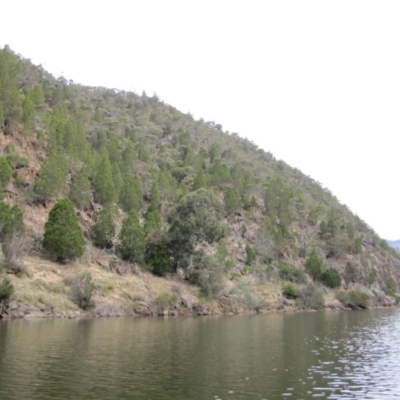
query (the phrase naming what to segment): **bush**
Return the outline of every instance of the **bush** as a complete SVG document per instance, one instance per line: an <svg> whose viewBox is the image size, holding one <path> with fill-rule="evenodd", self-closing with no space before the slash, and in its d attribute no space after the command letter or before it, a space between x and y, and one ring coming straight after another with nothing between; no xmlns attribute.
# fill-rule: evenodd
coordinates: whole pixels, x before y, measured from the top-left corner
<svg viewBox="0 0 400 400"><path fill-rule="evenodd" d="M285 284L282 290L283 295L288 299L295 299L299 297L300 296L300 292L298 288L294 285L291 283Z"/></svg>
<svg viewBox="0 0 400 400"><path fill-rule="evenodd" d="M14 287L9 278L5 277L4 276L0 282L0 313L4 312L8 306L10 299L13 294L15 290Z"/></svg>
<svg viewBox="0 0 400 400"><path fill-rule="evenodd" d="M171 251L168 247L168 238L165 233L159 232L155 232L148 240L146 246L146 250L145 261L151 271L156 275L160 276L164 276L168 273L172 273L176 271L173 263Z"/></svg>
<svg viewBox="0 0 400 400"><path fill-rule="evenodd" d="M324 307L324 301L322 292L313 284L309 284L304 288L300 291L300 295L297 300L299 307L305 309L310 309L319 310Z"/></svg>
<svg viewBox="0 0 400 400"><path fill-rule="evenodd" d="M213 257L208 255L203 251L196 251L192 257L192 266L188 267L189 282L196 285L200 286L203 293L208 297L217 297L220 293L223 287L223 280L222 271L217 261Z"/></svg>
<svg viewBox="0 0 400 400"><path fill-rule="evenodd" d="M341 284L341 279L340 275L337 270L333 268L329 268L322 274L320 279L323 284L328 287L333 288L339 287Z"/></svg>
<svg viewBox="0 0 400 400"><path fill-rule="evenodd" d="M58 201L50 212L48 219L45 225L45 229L43 241L43 248L56 258L57 261L61 262L65 262L65 260L83 256L85 243L82 231L79 225L72 203L67 199L62 199Z"/></svg>
<svg viewBox="0 0 400 400"><path fill-rule="evenodd" d="M291 266L284 263L281 263L278 268L280 278L287 281L295 283L304 283L306 282L306 278L305 273L301 270L300 269L291 267Z"/></svg>
<svg viewBox="0 0 400 400"><path fill-rule="evenodd" d="M169 292L163 292L156 298L155 302L160 312L170 308L172 306L178 302L178 297L175 293Z"/></svg>
<svg viewBox="0 0 400 400"><path fill-rule="evenodd" d="M94 289L95 288L92 280L92 276L90 272L85 272L77 277L72 281L70 296L73 302L77 304L81 309L85 310L91 306L92 306L91 299Z"/></svg>
<svg viewBox="0 0 400 400"><path fill-rule="evenodd" d="M255 251L250 245L246 245L245 249L247 258L246 259L246 265L250 266L251 265L256 261L256 255Z"/></svg>
<svg viewBox="0 0 400 400"><path fill-rule="evenodd" d="M362 308L363 309L368 308L370 298L369 297L366 293L359 291L355 290L347 292L343 291L338 292L336 295L337 300L338 300L345 306L354 309L358 308Z"/></svg>

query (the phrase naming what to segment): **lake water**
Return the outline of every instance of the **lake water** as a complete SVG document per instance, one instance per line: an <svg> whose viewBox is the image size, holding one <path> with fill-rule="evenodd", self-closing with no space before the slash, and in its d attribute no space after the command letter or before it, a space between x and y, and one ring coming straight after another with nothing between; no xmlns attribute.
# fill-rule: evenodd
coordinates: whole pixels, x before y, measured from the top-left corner
<svg viewBox="0 0 400 400"><path fill-rule="evenodd" d="M145 399L192 400L309 399L315 398L332 399L400 399L400 309L387 309L346 312L328 312L285 315L268 315L149 319L46 320L34 321L21 320L0 322L0 399Z"/></svg>

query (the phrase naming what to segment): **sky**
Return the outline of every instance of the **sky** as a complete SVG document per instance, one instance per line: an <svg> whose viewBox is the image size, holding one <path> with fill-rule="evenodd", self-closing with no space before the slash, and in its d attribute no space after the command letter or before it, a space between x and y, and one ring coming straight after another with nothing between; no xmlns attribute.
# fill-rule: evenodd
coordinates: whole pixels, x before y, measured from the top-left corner
<svg viewBox="0 0 400 400"><path fill-rule="evenodd" d="M337 0L333 1L265 0L194 0L90 1L1 0L0 46L7 44L16 52L42 66L51 73L81 84L114 88L152 95L156 93L161 100L194 117L221 124L224 130L236 132L319 182L384 238L393 240L400 239L400 156L400 1Z"/></svg>

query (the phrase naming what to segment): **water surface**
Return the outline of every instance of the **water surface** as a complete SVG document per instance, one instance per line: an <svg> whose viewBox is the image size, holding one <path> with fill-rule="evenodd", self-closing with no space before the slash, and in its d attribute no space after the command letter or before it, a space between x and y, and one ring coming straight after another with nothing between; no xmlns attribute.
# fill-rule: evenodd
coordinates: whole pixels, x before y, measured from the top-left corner
<svg viewBox="0 0 400 400"><path fill-rule="evenodd" d="M0 323L0 399L170 399L209 400L224 399L238 400L261 399L400 399L400 309L352 312L335 312L286 315L266 315L154 319L132 319L128 318L87 320L4 321Z"/></svg>

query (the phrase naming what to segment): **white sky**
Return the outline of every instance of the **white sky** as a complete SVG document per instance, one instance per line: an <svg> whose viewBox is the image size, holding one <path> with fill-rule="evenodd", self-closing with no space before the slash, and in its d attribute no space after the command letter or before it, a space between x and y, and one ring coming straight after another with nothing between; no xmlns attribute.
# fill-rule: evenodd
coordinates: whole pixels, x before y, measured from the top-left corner
<svg viewBox="0 0 400 400"><path fill-rule="evenodd" d="M62 75L78 83L157 94L160 99L195 117L220 123L224 129L247 137L259 146L319 181L386 239L400 239L399 141L400 134L400 1L341 0L329 1L196 0L86 1L0 0L0 45L9 44L12 49L57 76Z"/></svg>

